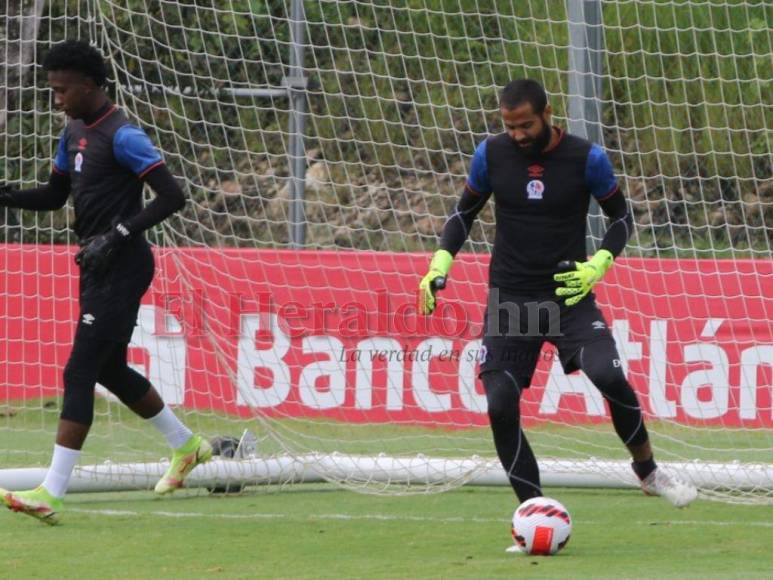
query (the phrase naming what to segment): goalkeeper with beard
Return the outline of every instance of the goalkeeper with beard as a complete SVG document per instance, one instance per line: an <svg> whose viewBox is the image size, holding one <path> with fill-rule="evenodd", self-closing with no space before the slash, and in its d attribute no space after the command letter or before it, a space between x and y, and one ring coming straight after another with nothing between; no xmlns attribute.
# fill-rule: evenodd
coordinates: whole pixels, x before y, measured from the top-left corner
<svg viewBox="0 0 773 580"><path fill-rule="evenodd" d="M505 131L484 140L474 153L468 180L455 210L444 226L440 245L419 288L420 313L432 314L438 289L444 288L455 254L460 250L476 217L491 196L495 201L496 234L491 256L489 288L480 373L486 393L490 423L497 454L520 502L542 495L538 463L520 424L520 396L529 385L544 341L555 344L565 373L582 370L607 400L615 431L632 456L632 467L645 493L662 496L677 507L685 507L698 496L694 485L657 467L637 396L625 376L613 337L591 293L626 245L633 223L627 202L617 183L608 158L600 147L550 124L552 110L543 87L534 80L523 79L510 82L501 92L499 105ZM599 250L588 260L585 254L586 217L592 195L611 222Z"/></svg>

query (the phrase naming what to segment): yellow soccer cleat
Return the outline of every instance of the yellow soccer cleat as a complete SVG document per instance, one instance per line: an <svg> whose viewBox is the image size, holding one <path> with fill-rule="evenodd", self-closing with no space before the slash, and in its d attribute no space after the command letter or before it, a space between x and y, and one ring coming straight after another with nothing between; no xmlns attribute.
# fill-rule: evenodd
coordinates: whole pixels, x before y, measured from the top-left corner
<svg viewBox="0 0 773 580"><path fill-rule="evenodd" d="M185 445L179 449L174 451L170 466L162 477L155 486L155 492L161 495L170 493L183 486L184 480L195 467L201 464L208 462L212 457L212 448L209 442L205 439L198 435L193 435Z"/></svg>
<svg viewBox="0 0 773 580"><path fill-rule="evenodd" d="M32 490L15 492L0 489L0 499L6 507L12 511L25 514L37 519L42 522L49 525L56 525L59 521L58 513L62 510L63 506L62 500L51 495L42 485Z"/></svg>

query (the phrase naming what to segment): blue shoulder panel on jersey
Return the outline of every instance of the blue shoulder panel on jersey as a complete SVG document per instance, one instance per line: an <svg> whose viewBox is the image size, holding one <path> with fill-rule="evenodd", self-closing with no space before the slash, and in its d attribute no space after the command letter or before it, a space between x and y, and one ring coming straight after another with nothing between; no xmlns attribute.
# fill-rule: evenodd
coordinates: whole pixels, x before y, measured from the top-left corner
<svg viewBox="0 0 773 580"><path fill-rule="evenodd" d="M114 136L113 145L114 156L120 165L130 170L140 177L154 167L162 164L163 160L145 132L139 128L131 125L124 125L117 130Z"/></svg>
<svg viewBox="0 0 773 580"><path fill-rule="evenodd" d="M598 144L592 144L586 163L585 177L586 185L594 197L598 200L603 200L615 191L618 187L616 178L614 174L612 166L604 150Z"/></svg>
<svg viewBox="0 0 773 580"><path fill-rule="evenodd" d="M69 173L69 162L67 152L67 129L65 128L59 140L53 164L55 171L65 174Z"/></svg>
<svg viewBox="0 0 773 580"><path fill-rule="evenodd" d="M476 192L482 194L486 194L492 191L488 175L487 158L486 149L487 151L487 139L477 146L473 157L469 174L467 181L471 188Z"/></svg>

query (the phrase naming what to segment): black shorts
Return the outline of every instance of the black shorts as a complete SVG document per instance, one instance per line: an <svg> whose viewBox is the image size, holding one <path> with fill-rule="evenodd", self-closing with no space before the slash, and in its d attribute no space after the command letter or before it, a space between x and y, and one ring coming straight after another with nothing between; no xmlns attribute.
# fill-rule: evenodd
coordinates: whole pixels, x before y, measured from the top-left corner
<svg viewBox="0 0 773 580"><path fill-rule="evenodd" d="M76 338L108 340L129 343L136 323L141 299L150 285L154 274L154 260L149 244L141 237L137 237L120 249L109 269L103 276L97 277L87 270L81 272L79 298L80 313L76 330Z"/></svg>
<svg viewBox="0 0 773 580"><path fill-rule="evenodd" d="M518 296L501 290L491 289L484 321L483 351L481 358L480 373L495 370L507 370L528 386L538 361L543 343L548 342L556 346L563 370L567 374L579 369L573 358L582 346L598 341L610 341L614 347L614 341L604 317L596 305L592 292L576 305L569 307L552 294L537 296Z"/></svg>

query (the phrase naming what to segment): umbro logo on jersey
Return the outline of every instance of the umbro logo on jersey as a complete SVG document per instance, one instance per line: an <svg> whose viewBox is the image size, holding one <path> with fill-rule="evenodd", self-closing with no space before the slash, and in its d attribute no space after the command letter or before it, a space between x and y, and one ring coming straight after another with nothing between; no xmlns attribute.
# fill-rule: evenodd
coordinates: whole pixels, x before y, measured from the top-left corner
<svg viewBox="0 0 773 580"><path fill-rule="evenodd" d="M543 200L543 193L545 189L545 186L543 182L535 179L529 182L526 187L527 193L527 198L530 200Z"/></svg>
<svg viewBox="0 0 773 580"><path fill-rule="evenodd" d="M605 322L597 320L592 323L592 326L594 330L600 330L606 328Z"/></svg>
<svg viewBox="0 0 773 580"><path fill-rule="evenodd" d="M75 155L74 162L74 171L77 172L81 172L84 159L83 153L79 152Z"/></svg>
<svg viewBox="0 0 773 580"><path fill-rule="evenodd" d="M95 316L89 313L87 313L83 315L82 320L83 324L91 326L95 320Z"/></svg>
<svg viewBox="0 0 773 580"><path fill-rule="evenodd" d="M537 164L533 164L527 167L528 173L529 178L541 178L545 171L543 166Z"/></svg>

